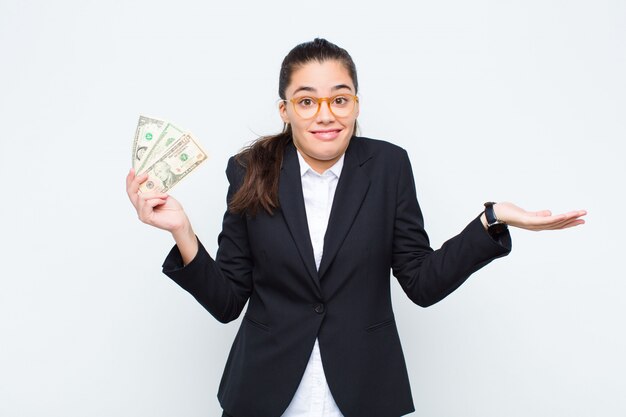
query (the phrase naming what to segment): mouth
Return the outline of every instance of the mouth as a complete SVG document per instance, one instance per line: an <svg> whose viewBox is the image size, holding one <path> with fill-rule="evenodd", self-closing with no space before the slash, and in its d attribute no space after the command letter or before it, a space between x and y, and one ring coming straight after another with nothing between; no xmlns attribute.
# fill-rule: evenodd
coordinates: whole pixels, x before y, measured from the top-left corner
<svg viewBox="0 0 626 417"><path fill-rule="evenodd" d="M325 129L321 130L316 130L310 131L317 139L326 141L331 140L337 138L342 129Z"/></svg>

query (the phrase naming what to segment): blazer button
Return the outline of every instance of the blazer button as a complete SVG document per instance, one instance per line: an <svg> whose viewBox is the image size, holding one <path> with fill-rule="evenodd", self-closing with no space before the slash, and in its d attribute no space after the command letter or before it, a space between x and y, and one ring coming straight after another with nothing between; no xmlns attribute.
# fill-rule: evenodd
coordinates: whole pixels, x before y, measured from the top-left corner
<svg viewBox="0 0 626 417"><path fill-rule="evenodd" d="M316 313L320 314L324 312L324 305L322 304L319 304L315 305L314 309Z"/></svg>

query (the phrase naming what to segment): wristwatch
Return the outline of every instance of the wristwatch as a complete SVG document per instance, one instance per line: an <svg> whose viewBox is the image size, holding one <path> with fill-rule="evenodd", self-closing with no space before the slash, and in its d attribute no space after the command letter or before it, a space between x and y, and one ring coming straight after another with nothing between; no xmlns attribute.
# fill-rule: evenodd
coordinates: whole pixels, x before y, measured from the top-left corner
<svg viewBox="0 0 626 417"><path fill-rule="evenodd" d="M493 238L497 238L498 235L506 231L508 227L506 223L502 221L497 219L493 206L496 202L484 202L485 209L485 213L487 224L487 231Z"/></svg>

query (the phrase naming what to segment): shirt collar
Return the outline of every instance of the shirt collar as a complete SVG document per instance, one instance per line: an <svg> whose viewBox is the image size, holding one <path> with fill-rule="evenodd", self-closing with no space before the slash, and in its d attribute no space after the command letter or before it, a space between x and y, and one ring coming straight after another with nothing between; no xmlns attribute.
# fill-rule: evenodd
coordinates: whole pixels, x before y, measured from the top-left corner
<svg viewBox="0 0 626 417"><path fill-rule="evenodd" d="M322 174L317 173L316 171L311 168L309 164L305 161L301 154L299 150L297 150L298 160L299 158L300 174L302 178L310 169L311 173L321 176L325 174L330 171L339 179L344 163L345 151L341 156L336 162L336 163Z"/></svg>

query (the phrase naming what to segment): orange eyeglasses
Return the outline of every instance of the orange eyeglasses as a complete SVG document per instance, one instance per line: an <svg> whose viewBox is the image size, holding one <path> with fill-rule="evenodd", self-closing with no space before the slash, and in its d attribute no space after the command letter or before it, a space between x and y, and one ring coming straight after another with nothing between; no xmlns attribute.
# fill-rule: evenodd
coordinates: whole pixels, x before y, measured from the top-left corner
<svg viewBox="0 0 626 417"><path fill-rule="evenodd" d="M340 118L350 116L359 100L356 95L346 94L338 94L331 97L323 97L321 98L309 96L303 96L280 100L284 102L291 102L296 113L299 116L304 119L310 119L316 117L320 110L322 102L326 102L331 113L336 117Z"/></svg>

